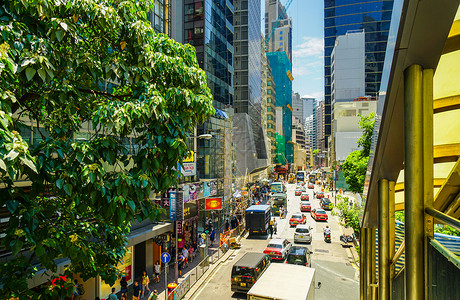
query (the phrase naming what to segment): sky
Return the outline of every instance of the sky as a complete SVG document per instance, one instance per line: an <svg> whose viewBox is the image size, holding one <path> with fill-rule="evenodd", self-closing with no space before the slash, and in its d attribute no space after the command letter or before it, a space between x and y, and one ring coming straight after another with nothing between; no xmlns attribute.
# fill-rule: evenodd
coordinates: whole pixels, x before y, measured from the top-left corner
<svg viewBox="0 0 460 300"><path fill-rule="evenodd" d="M324 46L323 42L324 38L324 8L324 0L293 0L290 6L287 10L287 14L292 18L293 26L293 92L299 93L301 97L308 97L320 100L324 99ZM265 11L264 5L266 1L262 0L262 18ZM289 0L281 0L282 5L286 4ZM264 20L262 20L262 26L264 26Z"/></svg>

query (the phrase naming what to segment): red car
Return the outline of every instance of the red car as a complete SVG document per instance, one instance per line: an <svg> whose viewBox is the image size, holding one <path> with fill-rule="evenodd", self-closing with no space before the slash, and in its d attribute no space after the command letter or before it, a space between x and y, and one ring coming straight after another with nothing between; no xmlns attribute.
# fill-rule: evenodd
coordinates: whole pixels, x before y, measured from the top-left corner
<svg viewBox="0 0 460 300"><path fill-rule="evenodd" d="M323 192L320 192L316 193L316 198L319 199L325 198L324 197L324 193Z"/></svg>
<svg viewBox="0 0 460 300"><path fill-rule="evenodd" d="M314 184L308 184L308 188L310 189L314 189Z"/></svg>
<svg viewBox="0 0 460 300"><path fill-rule="evenodd" d="M308 201L309 200L309 196L307 192L302 192L301 194L301 198L299 199L304 200Z"/></svg>
<svg viewBox="0 0 460 300"><path fill-rule="evenodd" d="M305 224L306 222L306 216L303 214L297 213L299 214L293 214L289 220L289 225L292 226L296 226L298 224Z"/></svg>
<svg viewBox="0 0 460 300"><path fill-rule="evenodd" d="M320 209L314 209L312 210L311 211L311 217L317 221L321 220L326 221L328 220L328 216L326 212L324 210Z"/></svg>
<svg viewBox="0 0 460 300"><path fill-rule="evenodd" d="M295 196L300 196L302 194L302 190L300 189L296 189L295 192Z"/></svg>
<svg viewBox="0 0 460 300"><path fill-rule="evenodd" d="M310 212L311 210L311 206L310 202L305 201L301 201L300 207L300 211L303 212Z"/></svg>

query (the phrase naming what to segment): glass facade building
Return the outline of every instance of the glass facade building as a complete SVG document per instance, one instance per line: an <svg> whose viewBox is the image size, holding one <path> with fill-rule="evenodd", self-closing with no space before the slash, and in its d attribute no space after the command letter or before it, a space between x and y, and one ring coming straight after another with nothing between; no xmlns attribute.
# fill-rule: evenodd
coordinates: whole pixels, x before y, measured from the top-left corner
<svg viewBox="0 0 460 300"><path fill-rule="evenodd" d="M376 96L379 89L385 54L393 6L393 0L385 1L380 0L376 1L352 0L325 0L324 5L324 27L325 85L324 130L325 136L322 142L323 147L327 147L328 143L327 139L331 132L331 54L334 47L337 36L344 35L351 30L360 30L364 29L365 35L365 92L367 96Z"/></svg>
<svg viewBox="0 0 460 300"><path fill-rule="evenodd" d="M233 56L234 52L233 41L234 30L233 25L233 17L234 13L233 0L184 0L184 42L195 46L198 61L201 68L206 71L208 83L214 98L214 106L217 108L222 108L233 105L233 97L234 93L233 86Z"/></svg>
<svg viewBox="0 0 460 300"><path fill-rule="evenodd" d="M164 33L169 34L169 4L170 0L155 0L154 3L154 10L151 12L147 14L147 18L151 23L156 33Z"/></svg>

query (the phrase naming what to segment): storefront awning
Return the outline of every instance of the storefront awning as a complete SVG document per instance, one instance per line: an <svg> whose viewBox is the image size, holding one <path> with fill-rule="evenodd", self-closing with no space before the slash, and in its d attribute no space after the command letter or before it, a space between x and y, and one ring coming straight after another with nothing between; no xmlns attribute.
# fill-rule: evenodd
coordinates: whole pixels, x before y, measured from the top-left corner
<svg viewBox="0 0 460 300"><path fill-rule="evenodd" d="M128 236L128 243L127 247L130 247L145 241L154 237L170 231L173 231L174 229L173 223L161 223L159 224L151 224L147 226L142 227L132 231Z"/></svg>

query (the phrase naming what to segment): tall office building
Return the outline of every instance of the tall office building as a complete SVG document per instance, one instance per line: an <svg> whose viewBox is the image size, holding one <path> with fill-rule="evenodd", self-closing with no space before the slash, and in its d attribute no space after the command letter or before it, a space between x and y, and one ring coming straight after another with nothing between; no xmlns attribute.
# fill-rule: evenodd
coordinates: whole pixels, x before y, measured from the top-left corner
<svg viewBox="0 0 460 300"><path fill-rule="evenodd" d="M308 98L302 97L304 98L301 98L303 106L303 118L304 122L306 122L305 120L312 115L313 115L314 111L314 108L316 104L316 99L314 98Z"/></svg>
<svg viewBox="0 0 460 300"><path fill-rule="evenodd" d="M293 150L292 141L291 124L292 126L292 82L293 78L291 73L292 67L291 63L284 51L280 52L268 52L267 56L269 60L272 71L273 78L276 86L276 107L281 109L280 116L282 119L282 134L285 144L285 153L278 153L282 158L283 163L293 163ZM278 113L276 116L278 123Z"/></svg>
<svg viewBox="0 0 460 300"><path fill-rule="evenodd" d="M248 174L256 172L268 166L267 146L266 135L266 128L263 124L264 115L266 114L266 106L261 103L267 99L261 99L261 93L262 85L261 78L262 74L261 57L261 22L260 18L261 10L261 1L239 0L235 0L234 3L235 12L233 20L235 29L234 40L234 89L235 89L233 106L235 114L233 119L234 123L234 142L236 154L236 165L243 175L247 172Z"/></svg>
<svg viewBox="0 0 460 300"><path fill-rule="evenodd" d="M299 121L303 126L305 121L303 118L303 104L299 93L293 93L292 96L292 113L293 117L297 118L298 122Z"/></svg>
<svg viewBox="0 0 460 300"><path fill-rule="evenodd" d="M291 62L292 60L292 20L286 13L285 7L282 5L280 0L265 0L265 38L269 40L266 46L266 51L271 52L284 51L288 57Z"/></svg>
<svg viewBox="0 0 460 300"><path fill-rule="evenodd" d="M324 50L325 60L325 73L324 136L321 142L325 149L328 145L328 138L331 133L331 55L337 36L346 34L349 30L364 30L365 38L365 94L369 96L376 96L379 88L383 66L386 47L393 5L393 0L329 0L325 0L324 5L324 30L325 46Z"/></svg>

